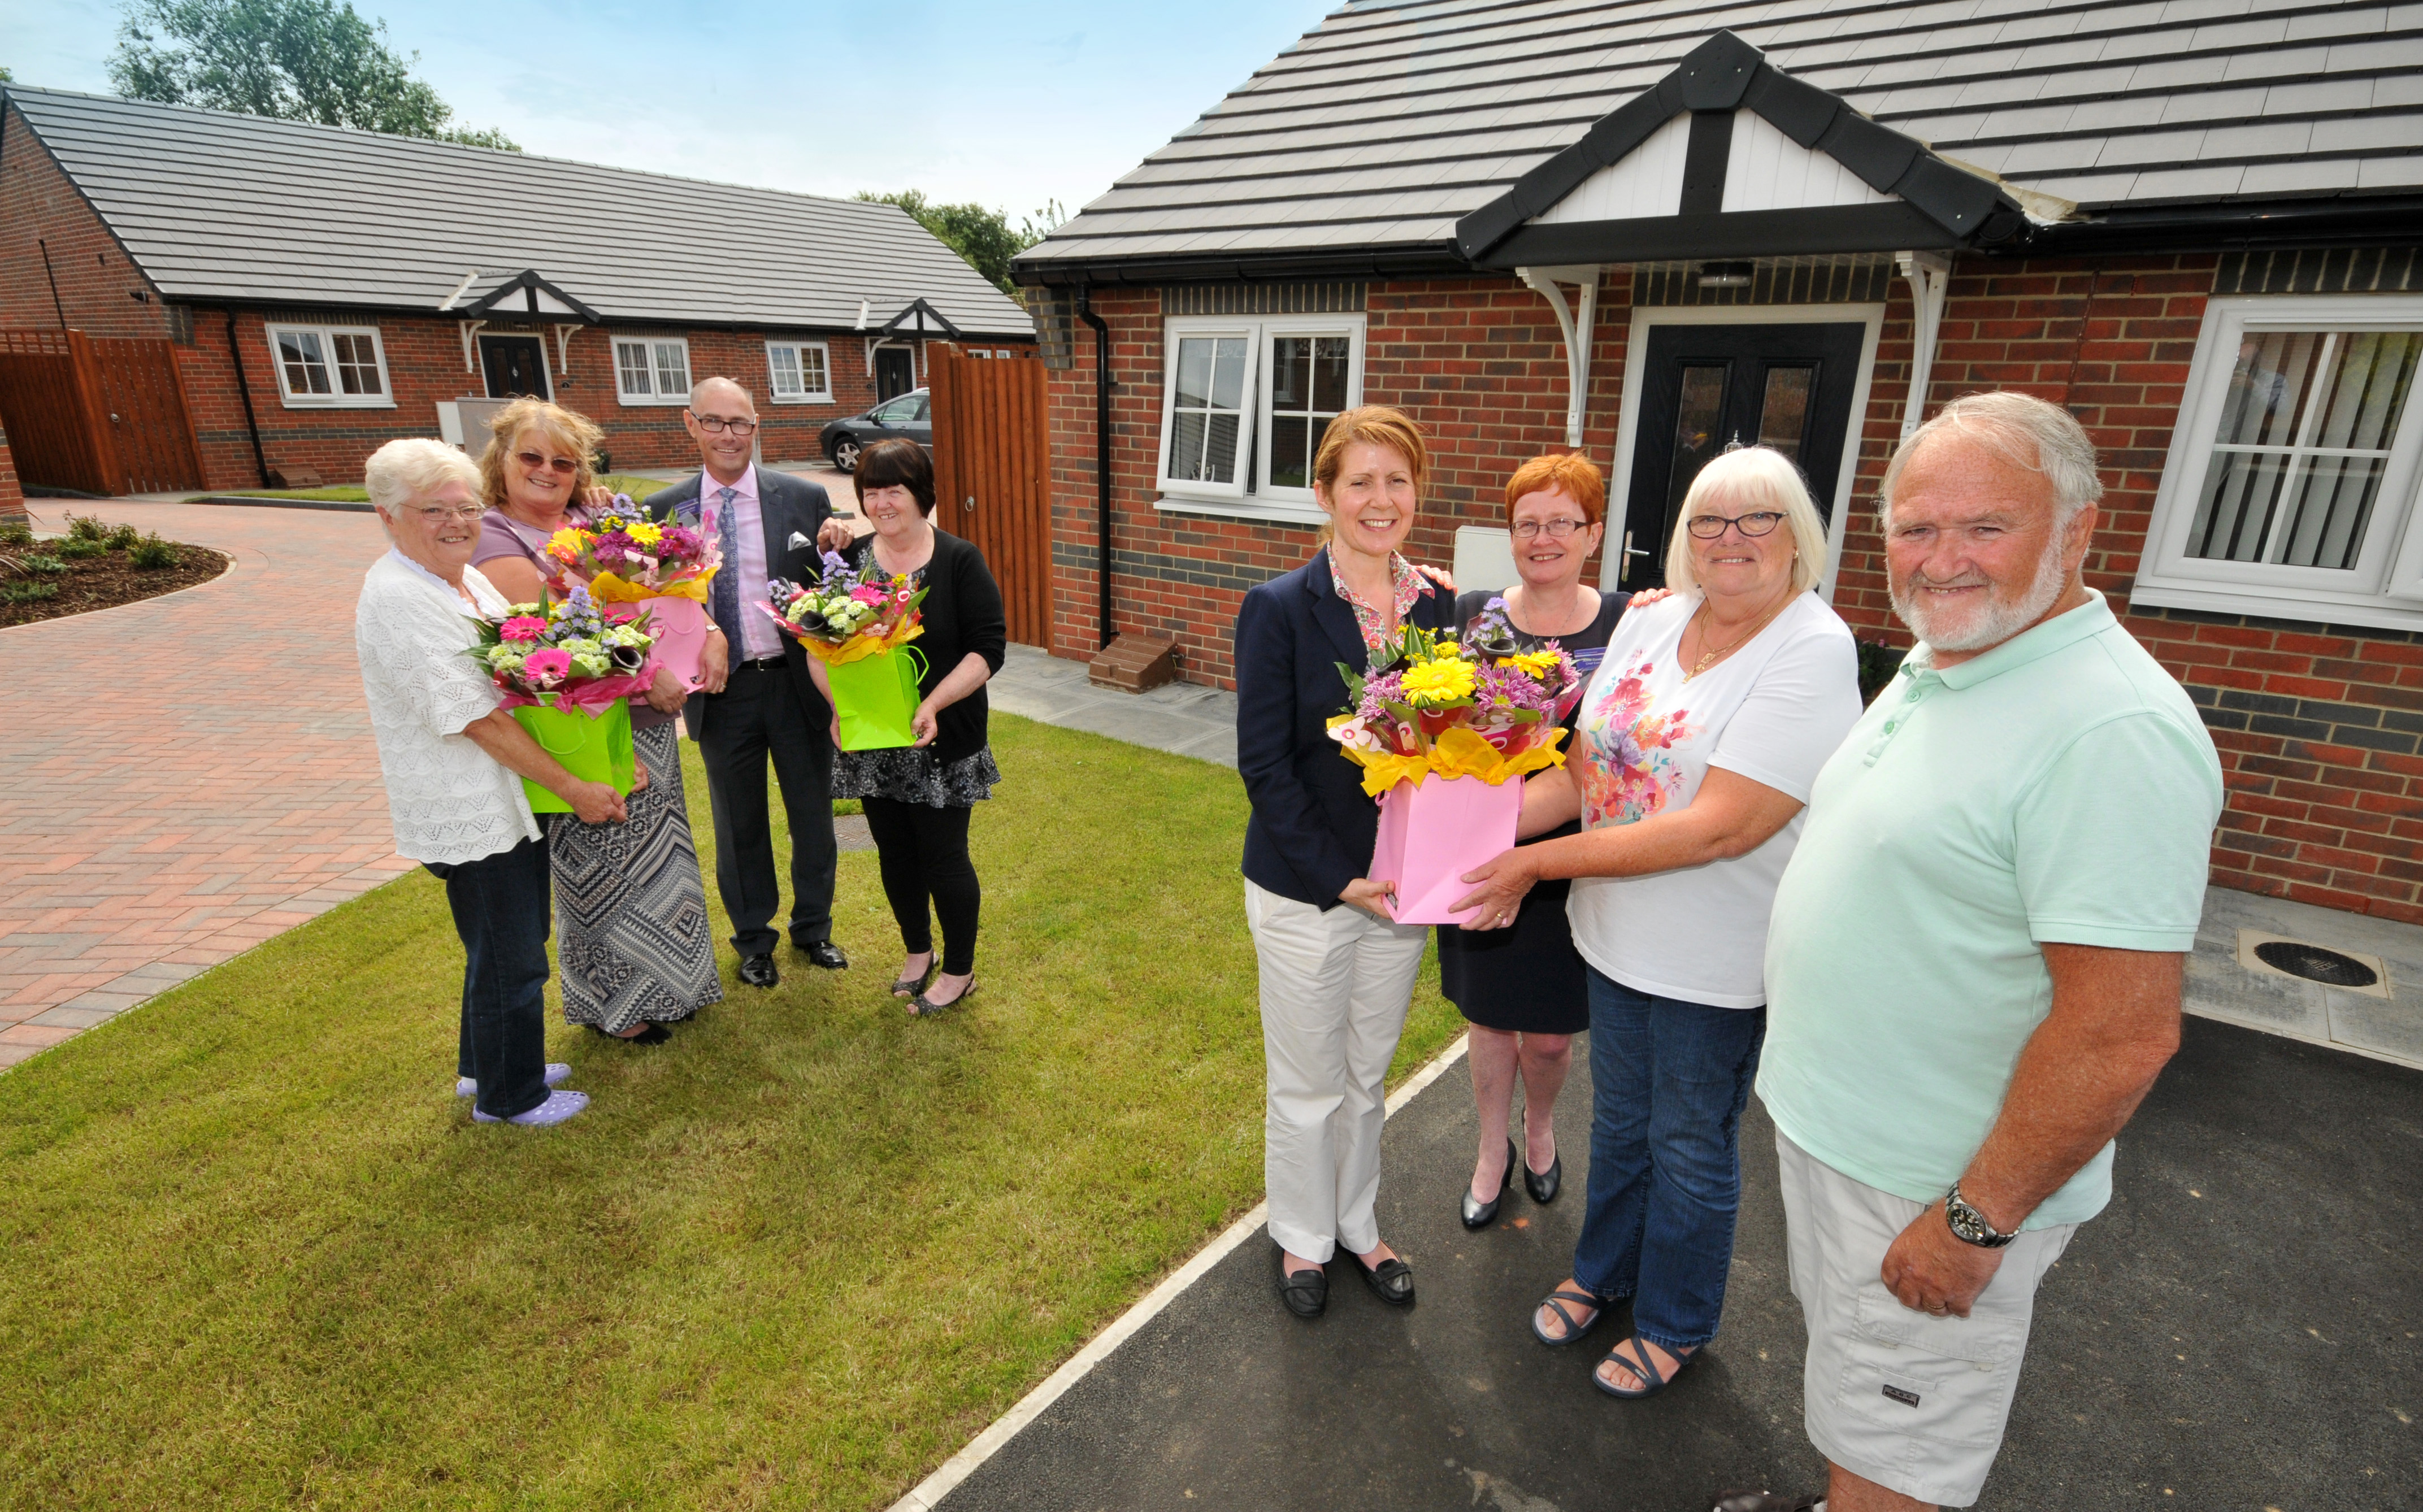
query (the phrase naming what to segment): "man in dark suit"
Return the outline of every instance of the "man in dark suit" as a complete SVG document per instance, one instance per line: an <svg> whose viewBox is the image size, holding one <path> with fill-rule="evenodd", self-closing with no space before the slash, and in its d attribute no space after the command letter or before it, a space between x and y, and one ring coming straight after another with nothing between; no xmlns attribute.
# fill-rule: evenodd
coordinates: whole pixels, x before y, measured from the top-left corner
<svg viewBox="0 0 2423 1512"><path fill-rule="evenodd" d="M765 774L769 754L787 814L792 849L791 945L820 969L845 969L847 959L830 937L837 850L831 818L830 711L807 674L804 652L752 603L765 599L769 577L801 580L818 575L819 536L829 527L847 541L821 485L753 465L756 412L747 389L728 378L709 377L693 386L683 423L700 449L704 472L651 496L647 506L657 519L691 525L721 543L723 564L711 584L704 686L686 701L685 725L701 748L713 811L718 888L732 923L741 982L763 988L778 984L772 920L780 904Z"/></svg>

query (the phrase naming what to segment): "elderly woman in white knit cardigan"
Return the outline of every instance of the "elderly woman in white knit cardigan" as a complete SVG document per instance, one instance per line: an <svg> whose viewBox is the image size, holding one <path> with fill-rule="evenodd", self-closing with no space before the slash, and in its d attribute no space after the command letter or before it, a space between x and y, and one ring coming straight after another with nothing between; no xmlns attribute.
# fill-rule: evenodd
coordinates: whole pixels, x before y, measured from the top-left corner
<svg viewBox="0 0 2423 1512"><path fill-rule="evenodd" d="M484 513L479 471L464 453L433 439L390 441L369 458L364 484L393 547L369 569L356 608L356 648L399 851L442 879L467 957L458 1047L458 1095L473 1095L475 1121L539 1125L560 1124L588 1106L586 1094L551 1090L570 1074L568 1065L544 1063L544 1003L550 901L547 847L521 784L525 777L562 798L585 823L622 821L626 803L611 786L573 778L503 709L490 676L464 653L477 644L476 619L502 617L507 603L470 561Z"/></svg>

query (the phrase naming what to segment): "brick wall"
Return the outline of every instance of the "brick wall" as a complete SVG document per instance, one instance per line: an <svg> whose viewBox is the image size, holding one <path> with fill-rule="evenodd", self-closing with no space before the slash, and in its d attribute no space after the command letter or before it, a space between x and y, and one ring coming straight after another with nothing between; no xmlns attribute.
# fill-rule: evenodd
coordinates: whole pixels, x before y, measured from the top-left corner
<svg viewBox="0 0 2423 1512"><path fill-rule="evenodd" d="M24 524L28 522L28 513L5 433L0 431L0 522Z"/></svg>
<svg viewBox="0 0 2423 1512"><path fill-rule="evenodd" d="M93 336L161 338L169 334L166 314L155 290L133 263L10 104L0 120L0 327L58 330L63 307L67 324Z"/></svg>

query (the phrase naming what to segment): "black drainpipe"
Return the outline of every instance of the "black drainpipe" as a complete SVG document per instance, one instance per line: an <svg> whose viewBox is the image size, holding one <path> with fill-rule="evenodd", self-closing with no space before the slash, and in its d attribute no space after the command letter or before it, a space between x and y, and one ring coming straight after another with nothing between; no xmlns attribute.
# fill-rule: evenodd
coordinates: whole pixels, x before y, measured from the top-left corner
<svg viewBox="0 0 2423 1512"><path fill-rule="evenodd" d="M1079 292L1078 314L1094 331L1097 354L1097 461L1099 502L1098 531L1099 547L1100 617L1099 641L1101 648L1107 648L1115 636L1112 580L1112 501L1109 342L1107 323L1091 308L1090 285L1083 285Z"/></svg>
<svg viewBox="0 0 2423 1512"><path fill-rule="evenodd" d="M226 312L226 329L231 359L259 473L261 487L269 488L272 484L249 391L245 370L236 334L236 321L231 309Z"/></svg>

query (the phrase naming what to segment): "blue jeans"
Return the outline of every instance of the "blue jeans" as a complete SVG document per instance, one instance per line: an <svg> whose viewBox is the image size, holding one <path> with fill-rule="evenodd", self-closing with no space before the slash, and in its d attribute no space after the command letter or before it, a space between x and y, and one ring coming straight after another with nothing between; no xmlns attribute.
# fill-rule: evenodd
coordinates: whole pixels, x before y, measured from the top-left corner
<svg viewBox="0 0 2423 1512"><path fill-rule="evenodd" d="M511 1118L546 1101L544 990L549 972L546 948L550 927L551 876L546 841L530 840L503 852L459 864L423 863L446 884L449 904L466 958L458 1047L458 1075L478 1080L477 1110L499 1118Z"/></svg>
<svg viewBox="0 0 2423 1512"><path fill-rule="evenodd" d="M1573 1272L1581 1288L1610 1301L1633 1298L1635 1332L1672 1352L1694 1348L1715 1337L1722 1311L1739 1198L1738 1123L1756 1072L1766 1011L1719 1008L1639 993L1592 969L1588 972L1593 1114L1586 1211Z"/></svg>

